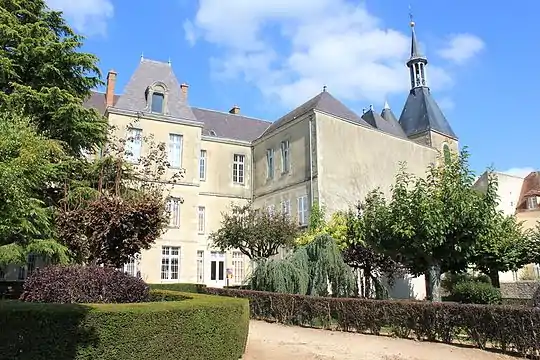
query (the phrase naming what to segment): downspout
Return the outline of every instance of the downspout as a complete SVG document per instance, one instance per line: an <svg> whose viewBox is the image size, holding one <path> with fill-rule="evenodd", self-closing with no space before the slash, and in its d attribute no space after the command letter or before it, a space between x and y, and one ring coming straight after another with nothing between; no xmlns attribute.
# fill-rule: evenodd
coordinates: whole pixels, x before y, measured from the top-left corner
<svg viewBox="0 0 540 360"><path fill-rule="evenodd" d="M311 208L313 207L314 201L313 180L313 162L312 141L313 115L311 115L309 121L309 151L310 157L309 155L310 163L310 194Z"/></svg>

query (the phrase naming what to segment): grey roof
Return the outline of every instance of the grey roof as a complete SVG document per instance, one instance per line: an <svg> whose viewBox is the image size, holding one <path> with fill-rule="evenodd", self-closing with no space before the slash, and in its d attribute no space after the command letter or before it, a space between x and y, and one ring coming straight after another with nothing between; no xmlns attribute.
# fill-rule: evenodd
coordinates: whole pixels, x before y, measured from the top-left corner
<svg viewBox="0 0 540 360"><path fill-rule="evenodd" d="M246 141L252 141L259 137L271 124L271 122L235 114L213 110L192 107L192 110L197 120L204 123L203 135L216 136L216 137Z"/></svg>
<svg viewBox="0 0 540 360"><path fill-rule="evenodd" d="M361 117L351 110L338 100L332 96L329 92L324 91L293 110L276 121L263 133L265 134L270 133L276 129L310 111L316 110L327 113L331 115L352 121L366 126L370 126Z"/></svg>
<svg viewBox="0 0 540 360"><path fill-rule="evenodd" d="M420 60L423 62L427 63L427 58L421 54L420 48L418 45L415 29L415 23L411 21L411 49L409 63L414 60Z"/></svg>
<svg viewBox="0 0 540 360"><path fill-rule="evenodd" d="M396 136L402 138L407 139L407 137L403 130L397 121L390 121L386 120L372 109L370 109L362 115L362 119L363 119L370 125L382 131ZM390 112L392 111L388 109Z"/></svg>
<svg viewBox="0 0 540 360"><path fill-rule="evenodd" d="M124 92L116 103L115 107L122 109L134 111L149 112L146 99L146 92L149 86L157 82L161 82L166 86L168 93L167 103L165 111L165 115L176 118L197 121L187 101L181 93L180 85L169 63L160 62L151 60L143 59L125 87Z"/></svg>
<svg viewBox="0 0 540 360"><path fill-rule="evenodd" d="M99 112L104 115L106 108L106 104L105 93L96 91L92 91L90 96L84 101L83 105L88 108L94 108ZM114 99L113 103L116 104L119 98L119 95L114 95Z"/></svg>
<svg viewBox="0 0 540 360"><path fill-rule="evenodd" d="M457 137L443 113L433 98L428 87L416 87L410 91L404 107L399 119L399 123L408 137L430 130L436 131L444 135L457 139Z"/></svg>

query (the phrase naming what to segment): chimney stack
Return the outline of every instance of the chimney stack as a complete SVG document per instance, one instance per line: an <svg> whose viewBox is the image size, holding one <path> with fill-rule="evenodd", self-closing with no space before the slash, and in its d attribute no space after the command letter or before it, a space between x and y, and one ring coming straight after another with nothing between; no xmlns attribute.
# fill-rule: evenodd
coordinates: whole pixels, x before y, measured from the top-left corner
<svg viewBox="0 0 540 360"><path fill-rule="evenodd" d="M115 86L116 82L117 74L114 70L110 70L107 75L106 90L105 99L107 108L108 107L110 107L114 106Z"/></svg>
<svg viewBox="0 0 540 360"><path fill-rule="evenodd" d="M236 105L234 105L229 111L229 113L234 114L239 114L240 112L240 107Z"/></svg>
<svg viewBox="0 0 540 360"><path fill-rule="evenodd" d="M189 85L185 83L183 83L180 85L182 98L185 101L187 101L187 98Z"/></svg>

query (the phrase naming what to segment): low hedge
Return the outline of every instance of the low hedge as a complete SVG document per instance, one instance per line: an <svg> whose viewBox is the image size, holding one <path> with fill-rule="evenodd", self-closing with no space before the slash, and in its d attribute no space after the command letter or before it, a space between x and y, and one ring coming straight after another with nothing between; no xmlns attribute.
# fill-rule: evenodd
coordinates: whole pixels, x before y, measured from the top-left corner
<svg viewBox="0 0 540 360"><path fill-rule="evenodd" d="M67 360L146 360L150 359L237 360L243 355L247 339L249 320L249 309L247 300L153 290L150 297L156 302L129 304L75 304L27 303L16 301L0 301L0 333L0 359L36 360L44 359Z"/></svg>
<svg viewBox="0 0 540 360"><path fill-rule="evenodd" d="M540 326L540 311L532 308L490 305L447 303L434 303L422 301L390 300L375 300L352 298L328 298L244 290L206 288L206 293L210 294L234 297L249 298L251 318L294 325L313 326L345 331L379 334L389 332L393 335L406 338L413 337L420 340L437 341L451 343L457 340L465 340L480 348L494 347L507 351L515 351L525 355L534 354L540 351L540 334L537 330Z"/></svg>
<svg viewBox="0 0 540 360"><path fill-rule="evenodd" d="M204 293L205 291L206 285L202 284L194 283L168 283L163 284L148 284L151 289L176 291L190 293Z"/></svg>

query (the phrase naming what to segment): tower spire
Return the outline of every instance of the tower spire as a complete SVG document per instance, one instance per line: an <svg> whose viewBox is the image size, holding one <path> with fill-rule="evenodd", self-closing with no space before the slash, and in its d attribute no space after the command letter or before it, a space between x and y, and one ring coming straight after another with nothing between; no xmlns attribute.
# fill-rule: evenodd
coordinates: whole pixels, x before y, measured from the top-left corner
<svg viewBox="0 0 540 360"><path fill-rule="evenodd" d="M411 11L409 5L409 13L411 32L411 50L410 57L407 64L410 70L411 89L419 87L427 87L427 79L426 66L428 63L426 56L421 55L417 41L415 29L416 24L413 19L413 15Z"/></svg>

